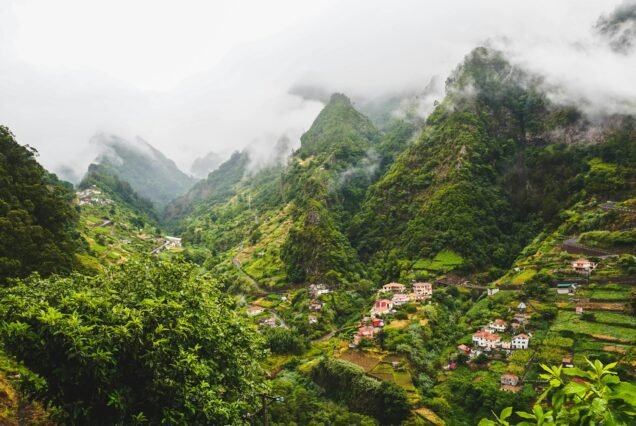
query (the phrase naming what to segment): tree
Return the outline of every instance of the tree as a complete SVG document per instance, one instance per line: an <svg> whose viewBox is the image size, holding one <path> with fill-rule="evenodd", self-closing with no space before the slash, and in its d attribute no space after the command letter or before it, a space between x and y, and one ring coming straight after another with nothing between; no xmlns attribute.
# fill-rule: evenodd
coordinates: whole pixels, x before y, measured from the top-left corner
<svg viewBox="0 0 636 426"><path fill-rule="evenodd" d="M0 126L0 283L4 283L7 278L24 277L33 272L38 272L43 275L49 275L53 273L69 273L74 264L74 254L78 247L75 229L78 218L76 210L72 208L69 201L74 195L65 185L38 164L35 158L37 151L18 144L9 130L5 127Z"/></svg>
<svg viewBox="0 0 636 426"><path fill-rule="evenodd" d="M531 413L519 411L514 414L525 420L518 425L555 425L560 424L577 425L600 424L612 425L633 424L636 420L636 386L630 383L621 381L613 369L616 363L604 365L598 360L592 361L586 360L591 367L586 370L578 368L564 368L560 366L549 367L542 364L541 367L547 372L540 375L541 379L547 381L548 387L540 396L535 404ZM508 425L512 424L507 420L512 416L513 408L507 406L495 420L481 419L479 426ZM550 407L541 404L549 398L550 402Z"/></svg>
<svg viewBox="0 0 636 426"><path fill-rule="evenodd" d="M247 319L239 314L232 298L221 292L215 281L198 275L194 265L162 262L155 258L144 261L133 261L95 277L74 274L67 278L54 277L47 279L34 276L0 292L0 316L4 321L0 329L0 338L15 357L33 371L46 379L48 385L45 390L35 391L33 396L60 407L65 414L62 423L85 423L97 425L132 424L143 420L151 424L237 424L264 387L258 362L264 355L262 339Z"/></svg>

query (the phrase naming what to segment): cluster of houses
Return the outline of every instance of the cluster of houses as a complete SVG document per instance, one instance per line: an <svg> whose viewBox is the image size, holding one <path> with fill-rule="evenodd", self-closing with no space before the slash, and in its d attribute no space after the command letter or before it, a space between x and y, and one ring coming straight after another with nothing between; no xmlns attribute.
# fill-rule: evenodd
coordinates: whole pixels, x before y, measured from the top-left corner
<svg viewBox="0 0 636 426"><path fill-rule="evenodd" d="M113 203L113 200L107 198L101 197L102 192L98 190L93 185L93 187L76 192L76 195L79 201L79 205L94 204L109 204Z"/></svg>
<svg viewBox="0 0 636 426"><path fill-rule="evenodd" d="M514 315L513 320L510 324L506 321L502 319L496 319L492 321L480 330L474 333L472 337L472 342L475 349L467 353L472 357L476 356L483 351L502 350L507 351L528 348L531 334L527 334L522 331L527 323L528 319L525 313L526 307L525 303L521 302L517 307L517 313ZM504 338L497 333L505 333L510 331L511 338Z"/></svg>
<svg viewBox="0 0 636 426"><path fill-rule="evenodd" d="M351 346L357 346L362 339L373 339L377 333L381 330L384 325L384 321L379 317L396 312L395 307L412 302L420 302L424 301L432 296L433 288L432 283L423 283L419 282L412 285L411 292L407 292L407 287L402 284L393 282L384 285L378 292L379 295L392 294L391 298L381 298L375 301L368 317L364 317L361 321L357 332L354 336Z"/></svg>
<svg viewBox="0 0 636 426"><path fill-rule="evenodd" d="M323 305L319 298L321 295L325 295L329 293L330 289L326 285L322 284L311 284L309 287L309 294L311 299L309 305L309 310L313 312L318 312L322 311ZM319 321L317 315L310 315L308 318L308 322L311 324L315 324Z"/></svg>
<svg viewBox="0 0 636 426"><path fill-rule="evenodd" d="M405 285L393 282L384 285L378 293L380 294L387 293L392 295L391 299L383 298L376 301L371 311L371 316L381 316L387 313L393 313L396 306L400 306L407 303L414 302L422 302L431 297L432 296L433 288L431 283L414 283L412 286L412 291L408 293Z"/></svg>
<svg viewBox="0 0 636 426"><path fill-rule="evenodd" d="M279 327L283 325L273 316L271 316L262 319L258 322L261 326L270 327ZM266 308L256 305L249 305L246 310L248 315L252 317L260 315L266 312Z"/></svg>

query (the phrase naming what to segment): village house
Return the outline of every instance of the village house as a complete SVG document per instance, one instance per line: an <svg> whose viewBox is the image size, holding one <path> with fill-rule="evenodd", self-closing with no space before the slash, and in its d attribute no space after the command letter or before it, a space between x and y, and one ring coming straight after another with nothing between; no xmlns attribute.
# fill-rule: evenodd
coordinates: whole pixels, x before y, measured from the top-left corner
<svg viewBox="0 0 636 426"><path fill-rule="evenodd" d="M526 324L528 320L527 316L524 314L516 314L513 316L513 320L521 324Z"/></svg>
<svg viewBox="0 0 636 426"><path fill-rule="evenodd" d="M259 306L253 305L252 305L247 308L247 314L251 316L255 316L260 314L264 312L265 310L264 308Z"/></svg>
<svg viewBox="0 0 636 426"><path fill-rule="evenodd" d="M575 294L576 290L576 285L572 283L560 283L558 284L557 285L557 294L560 295L571 295Z"/></svg>
<svg viewBox="0 0 636 426"><path fill-rule="evenodd" d="M471 348L466 345L462 344L461 344L457 346L457 350L462 353L469 355L471 351Z"/></svg>
<svg viewBox="0 0 636 426"><path fill-rule="evenodd" d="M382 319L378 318L372 318L371 320L371 324L375 327L377 328L385 326L384 325L384 323Z"/></svg>
<svg viewBox="0 0 636 426"><path fill-rule="evenodd" d="M500 343L500 348L503 350L510 350L511 348L511 341L509 340L502 340Z"/></svg>
<svg viewBox="0 0 636 426"><path fill-rule="evenodd" d="M413 293L426 296L432 296L433 290L432 283L426 282L418 282L413 284Z"/></svg>
<svg viewBox="0 0 636 426"><path fill-rule="evenodd" d="M387 313L391 311L393 307L393 305L391 301L386 299L380 299L375 302L373 307L371 310L371 315L374 316L380 316Z"/></svg>
<svg viewBox="0 0 636 426"><path fill-rule="evenodd" d="M276 320L274 317L270 317L260 321L260 324L264 326L273 327L277 327L278 325Z"/></svg>
<svg viewBox="0 0 636 426"><path fill-rule="evenodd" d="M182 242L181 238L175 237L167 236L165 237L166 243L166 247L173 247L178 248L182 247Z"/></svg>
<svg viewBox="0 0 636 426"><path fill-rule="evenodd" d="M508 326L507 322L501 319L497 319L491 322L485 327L486 331L495 332L505 332Z"/></svg>
<svg viewBox="0 0 636 426"><path fill-rule="evenodd" d="M316 324L318 321L318 317L315 315L309 315L308 320L309 324Z"/></svg>
<svg viewBox="0 0 636 426"><path fill-rule="evenodd" d="M578 315L582 315L584 312L584 308L581 306L576 306L575 309L575 313Z"/></svg>
<svg viewBox="0 0 636 426"><path fill-rule="evenodd" d="M520 302L516 307L517 311L522 313L525 312L527 307L525 303L524 302Z"/></svg>
<svg viewBox="0 0 636 426"><path fill-rule="evenodd" d="M331 291L323 284L311 284L309 287L309 291L312 298L316 298L323 294L327 294Z"/></svg>
<svg viewBox="0 0 636 426"><path fill-rule="evenodd" d="M515 375L509 373L500 375L501 390L508 391L516 392L520 390L519 383L519 377Z"/></svg>
<svg viewBox="0 0 636 426"><path fill-rule="evenodd" d="M512 344L512 349L527 349L529 344L529 339L531 338L527 335L522 333L517 335L513 337L511 342Z"/></svg>
<svg viewBox="0 0 636 426"><path fill-rule="evenodd" d="M309 306L310 311L317 312L322 310L322 303L314 301L310 303Z"/></svg>
<svg viewBox="0 0 636 426"><path fill-rule="evenodd" d="M586 259L579 259L572 262L572 268L575 272L579 273L588 274L592 272L597 266L598 265Z"/></svg>
<svg viewBox="0 0 636 426"><path fill-rule="evenodd" d="M563 367L566 368L570 368L574 367L572 363L572 359L570 358L563 358L561 362Z"/></svg>
<svg viewBox="0 0 636 426"><path fill-rule="evenodd" d="M492 349L500 345L501 339L498 335L491 333L487 331L480 331L473 334L472 339L474 344L480 347Z"/></svg>
<svg viewBox="0 0 636 426"><path fill-rule="evenodd" d="M487 295L490 296L495 294L499 292L499 288L488 288L487 291Z"/></svg>
<svg viewBox="0 0 636 426"><path fill-rule="evenodd" d="M410 293L408 296L411 301L418 302L422 302L426 300L429 296L428 296L424 294L414 293Z"/></svg>
<svg viewBox="0 0 636 426"><path fill-rule="evenodd" d="M382 290L384 292L389 292L395 294L404 293L405 291L405 286L402 284L393 282L383 285Z"/></svg>
<svg viewBox="0 0 636 426"><path fill-rule="evenodd" d="M375 332L375 328L372 326L363 326L358 329L358 334L361 338L365 338L370 339L374 337Z"/></svg>
<svg viewBox="0 0 636 426"><path fill-rule="evenodd" d="M410 301L410 297L408 295L404 294L395 294L392 298L393 307L394 306L400 306Z"/></svg>

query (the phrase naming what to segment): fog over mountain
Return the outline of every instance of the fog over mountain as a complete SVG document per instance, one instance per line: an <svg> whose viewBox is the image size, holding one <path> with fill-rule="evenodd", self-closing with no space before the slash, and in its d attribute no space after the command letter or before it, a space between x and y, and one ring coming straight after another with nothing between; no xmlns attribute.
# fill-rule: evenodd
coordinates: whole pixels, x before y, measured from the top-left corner
<svg viewBox="0 0 636 426"><path fill-rule="evenodd" d="M300 135L307 130L329 94L336 91L348 94L361 109L379 99L391 99L398 115L402 99L419 94L417 110L424 117L443 93L444 81L458 62L476 45L488 45L503 50L510 59L543 76L554 100L575 100L592 117L609 113L635 112L636 89L631 76L636 69L634 1L538 1L521 4L503 0L484 2L464 0L441 2L402 1L387 7L381 1L319 2L194 1L183 4L169 1L101 2L69 0L0 1L0 116L22 142L38 148L44 165L70 179L77 179L100 153L88 141L100 131L131 139L142 137L188 172L194 160L210 152L227 153L247 147L263 159L277 159L282 139L290 149L299 146Z"/></svg>

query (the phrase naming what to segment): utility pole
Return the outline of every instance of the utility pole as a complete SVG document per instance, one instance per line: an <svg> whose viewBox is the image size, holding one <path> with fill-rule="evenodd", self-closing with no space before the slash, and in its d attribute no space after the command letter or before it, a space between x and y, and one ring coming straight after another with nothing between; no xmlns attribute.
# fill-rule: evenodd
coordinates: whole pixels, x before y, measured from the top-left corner
<svg viewBox="0 0 636 426"><path fill-rule="evenodd" d="M275 402L283 402L285 397L279 396L272 396L265 394L260 394L262 407L255 413L248 413L242 417L250 422L250 424L253 424L253 418L261 414L262 414L263 418L263 426L269 426L269 421L267 412L270 401Z"/></svg>

